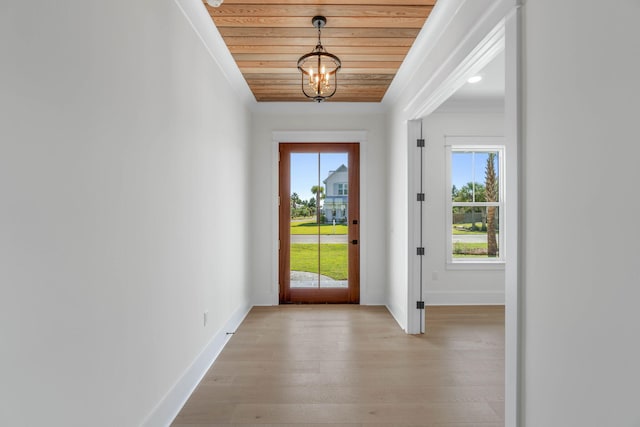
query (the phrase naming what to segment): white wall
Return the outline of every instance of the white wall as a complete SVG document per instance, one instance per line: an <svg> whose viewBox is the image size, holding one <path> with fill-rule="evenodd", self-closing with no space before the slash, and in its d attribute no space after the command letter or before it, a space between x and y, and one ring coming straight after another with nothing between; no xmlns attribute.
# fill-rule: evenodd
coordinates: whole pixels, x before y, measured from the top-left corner
<svg viewBox="0 0 640 427"><path fill-rule="evenodd" d="M596 0L527 1L524 7L524 192L524 293L523 392L524 426L605 426L636 427L640 425L638 398L640 343L638 339L640 284L638 269L638 245L640 234L636 217L632 212L637 204L637 184L640 179L638 121L640 106L640 85L637 80L640 67L640 32L637 22L640 11L640 2L628 0L607 3L606 7Z"/></svg>
<svg viewBox="0 0 640 427"><path fill-rule="evenodd" d="M385 238L387 191L385 155L386 151L386 123L384 113L356 114L347 112L335 113L332 105L304 104L295 107L308 113L304 114L283 111L270 113L262 111L254 113L252 129L253 155L251 184L252 188L251 212L252 230L252 263L253 303L261 305L278 304L277 263L277 254L273 243L275 234L272 226L277 223L277 212L272 207L277 199L277 168L273 168L274 156L273 132L301 130L367 131L367 142L360 147L361 165L361 188L366 189L361 196L361 293L360 304L385 304L386 256L387 251Z"/></svg>
<svg viewBox="0 0 640 427"><path fill-rule="evenodd" d="M416 215L412 211L414 192L409 175L415 156L415 142L409 143L409 136L414 140L419 134L411 123L434 109L456 89L449 87L448 79L461 65L513 7L514 0L448 0L438 2L403 64L383 101L389 108L389 142L387 156L388 160L389 186L395 190L389 194L387 234L389 271L387 293L387 303L390 310L403 329L413 333L420 330L414 310L407 311L407 307L414 307L420 282L414 278L416 266L411 260L409 250L415 246L411 240L415 239Z"/></svg>
<svg viewBox="0 0 640 427"><path fill-rule="evenodd" d="M505 288L504 267L487 271L481 267L474 269L455 269L446 266L447 258L446 239L451 238L446 226L446 202L451 190L446 187L446 137L459 136L475 137L504 135L504 113L468 113L434 113L423 120L423 136L426 142L424 165L424 188L427 198L424 208L424 237L426 253L423 263L423 285L425 293L425 301L426 305L487 304L504 304L504 292ZM510 151L508 146L506 150L507 157Z"/></svg>
<svg viewBox="0 0 640 427"><path fill-rule="evenodd" d="M407 326L408 284L408 242L409 228L407 211L408 207L408 140L407 123L397 117L389 117L390 138L386 154L388 163L388 180L390 189L387 208L387 222L386 226L388 250L388 274L386 291L388 308L402 329L406 330Z"/></svg>
<svg viewBox="0 0 640 427"><path fill-rule="evenodd" d="M32 3L15 0L0 5L0 237L0 337L0 424L15 426L139 426L229 319L247 309L249 301L247 259L250 200L237 195L248 192L248 114L175 3L170 0ZM209 324L203 328L203 311L209 311ZM233 207L222 203L233 196Z"/></svg>

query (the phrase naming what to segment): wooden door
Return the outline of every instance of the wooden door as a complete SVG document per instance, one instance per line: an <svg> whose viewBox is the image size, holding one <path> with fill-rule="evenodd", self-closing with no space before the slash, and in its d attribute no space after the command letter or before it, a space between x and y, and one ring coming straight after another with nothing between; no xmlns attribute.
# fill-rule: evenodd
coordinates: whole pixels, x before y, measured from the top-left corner
<svg viewBox="0 0 640 427"><path fill-rule="evenodd" d="M280 303L359 303L359 220L359 143L281 143L279 147L279 267Z"/></svg>

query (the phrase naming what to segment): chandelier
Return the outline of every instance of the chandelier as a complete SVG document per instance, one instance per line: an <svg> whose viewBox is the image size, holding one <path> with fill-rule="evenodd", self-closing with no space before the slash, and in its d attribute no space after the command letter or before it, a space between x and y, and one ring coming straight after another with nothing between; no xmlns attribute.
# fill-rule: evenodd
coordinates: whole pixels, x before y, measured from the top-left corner
<svg viewBox="0 0 640 427"><path fill-rule="evenodd" d="M327 19L323 16L316 16L312 18L312 25L318 29L318 42L313 51L300 57L297 63L297 68L301 73L302 91L305 96L317 102L321 102L335 94L337 87L337 73L341 67L341 62L338 57L326 51L322 45L321 40L321 28L325 26Z"/></svg>

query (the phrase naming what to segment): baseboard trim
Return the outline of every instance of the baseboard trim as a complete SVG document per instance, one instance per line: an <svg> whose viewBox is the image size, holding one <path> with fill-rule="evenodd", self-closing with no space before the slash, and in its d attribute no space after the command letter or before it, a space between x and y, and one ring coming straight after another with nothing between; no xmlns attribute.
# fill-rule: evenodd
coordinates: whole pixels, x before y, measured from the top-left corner
<svg viewBox="0 0 640 427"><path fill-rule="evenodd" d="M425 291L425 305L505 305L505 295L504 291Z"/></svg>
<svg viewBox="0 0 640 427"><path fill-rule="evenodd" d="M169 426L193 392L231 337L227 332L235 331L242 322L252 308L252 304L247 304L238 308L221 329L215 334L211 340L190 366L149 415L142 424L143 427L148 427Z"/></svg>
<svg viewBox="0 0 640 427"><path fill-rule="evenodd" d="M402 330L406 332L406 323L401 322L397 315L387 303L385 306L398 325Z"/></svg>

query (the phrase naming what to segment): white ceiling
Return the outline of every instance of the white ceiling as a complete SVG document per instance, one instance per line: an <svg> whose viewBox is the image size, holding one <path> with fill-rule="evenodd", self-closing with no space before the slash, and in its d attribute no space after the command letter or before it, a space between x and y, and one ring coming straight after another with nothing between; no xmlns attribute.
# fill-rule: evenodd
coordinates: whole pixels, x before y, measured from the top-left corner
<svg viewBox="0 0 640 427"><path fill-rule="evenodd" d="M445 112L465 110L476 110L481 109L494 111L503 109L505 85L505 63L504 52L501 52L476 75L482 76L482 80L476 83L466 83L461 87L436 110L436 112Z"/></svg>

